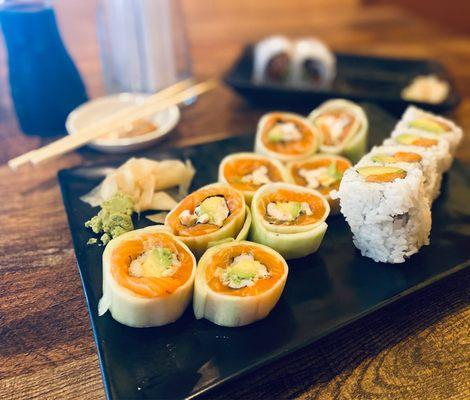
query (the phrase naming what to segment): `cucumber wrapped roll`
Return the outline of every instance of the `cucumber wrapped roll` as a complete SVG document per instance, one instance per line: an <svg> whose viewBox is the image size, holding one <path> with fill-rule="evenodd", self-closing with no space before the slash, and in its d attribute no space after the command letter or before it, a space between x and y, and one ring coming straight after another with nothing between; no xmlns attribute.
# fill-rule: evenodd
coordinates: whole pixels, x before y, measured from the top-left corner
<svg viewBox="0 0 470 400"><path fill-rule="evenodd" d="M314 126L320 130L323 140L322 139L321 151L326 153L343 155L355 163L365 154L367 146L368 124L367 116L361 107L351 101L339 99L327 101L311 112L308 118Z"/></svg>
<svg viewBox="0 0 470 400"><path fill-rule="evenodd" d="M257 132L255 142L255 152L284 162L304 159L312 155L317 152L322 141L321 134L307 119L297 114L281 112L271 112L263 116L258 123Z"/></svg>
<svg viewBox="0 0 470 400"><path fill-rule="evenodd" d="M339 213L339 201L331 199L330 192L338 189L343 175L346 170L352 166L349 160L341 156L325 154L319 154L302 161L295 161L288 164L287 167L292 179L295 184L317 190L326 197L330 205L330 214L335 214Z"/></svg>
<svg viewBox="0 0 470 400"><path fill-rule="evenodd" d="M236 238L242 230L249 215L243 194L225 183L215 183L203 187L184 198L167 216L165 220L165 225L175 235L185 243L197 257L200 257L209 246L209 243L229 238Z"/></svg>
<svg viewBox="0 0 470 400"><path fill-rule="evenodd" d="M161 326L175 321L181 316L191 299L196 268L196 261L194 256L186 245L162 227L154 226L126 233L110 241L103 254L103 296L99 303L99 316L109 310L116 321L131 327L140 327Z"/></svg>
<svg viewBox="0 0 470 400"><path fill-rule="evenodd" d="M236 189L242 192L248 205L250 205L253 196L257 189L263 185L268 183L279 182L289 182L290 178L283 164L277 160L255 153L244 152L242 153L236 153L226 156L222 161L219 167L219 182L226 182Z"/></svg>
<svg viewBox="0 0 470 400"><path fill-rule="evenodd" d="M281 296L288 274L288 265L281 255L270 248L256 243L245 241L237 242L235 241L218 245L207 250L199 261L196 275L193 305L196 319L205 318L220 326L235 327L246 325L266 317L276 304Z"/></svg>
<svg viewBox="0 0 470 400"><path fill-rule="evenodd" d="M252 226L250 232L250 240L266 245L279 252L284 258L289 259L299 258L317 251L327 229L326 219L330 211L329 203L322 194L314 190L292 184L276 183L263 186L254 195L252 205Z"/></svg>

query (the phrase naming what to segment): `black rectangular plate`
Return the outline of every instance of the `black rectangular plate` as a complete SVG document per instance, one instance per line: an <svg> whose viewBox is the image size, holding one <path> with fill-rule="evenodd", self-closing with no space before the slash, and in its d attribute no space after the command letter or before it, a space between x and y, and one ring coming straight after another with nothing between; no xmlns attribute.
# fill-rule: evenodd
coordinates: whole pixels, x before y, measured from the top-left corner
<svg viewBox="0 0 470 400"><path fill-rule="evenodd" d="M341 216L328 218L329 227L321 248L316 254L289 263L290 273L286 287L279 303L266 319L242 328L222 328L205 320L195 321L191 306L176 323L160 328L132 329L115 322L108 313L102 317L97 316L97 303L102 294L101 259L103 247L85 245L92 233L82 225L97 211L78 199L101 181L102 166L83 167L60 171L58 175L100 360L105 388L109 398L183 398L192 397L305 346L334 331L416 290L468 266L468 225L470 218L468 168L456 161L443 183L443 193L433 206L433 225L430 244L405 263L396 265L378 264L360 255L353 245L349 228ZM159 159L171 158L191 159L197 170L193 188L215 181L219 162L227 153L250 150L253 145L253 137L247 136L176 150L154 153L150 151L142 154ZM372 144L379 143L388 135L396 120L376 106L364 105L373 129L370 134ZM151 223L142 217L134 222L139 229Z"/></svg>
<svg viewBox="0 0 470 400"><path fill-rule="evenodd" d="M393 58L377 57L343 53L336 53L337 65L337 76L329 89L317 90L307 85L301 88L292 86L287 83L254 83L252 79L253 63L253 46L246 47L231 69L225 77L225 82L244 97L253 103L277 108L282 107L286 109L312 109L325 100L332 98L344 98L356 101L365 101L377 103L398 115L410 104L436 112L446 112L456 107L460 101L460 97L449 75L443 65L436 61L425 59ZM405 101L400 97L401 90L408 85L417 75L435 74L450 83L450 91L446 100L438 104Z"/></svg>

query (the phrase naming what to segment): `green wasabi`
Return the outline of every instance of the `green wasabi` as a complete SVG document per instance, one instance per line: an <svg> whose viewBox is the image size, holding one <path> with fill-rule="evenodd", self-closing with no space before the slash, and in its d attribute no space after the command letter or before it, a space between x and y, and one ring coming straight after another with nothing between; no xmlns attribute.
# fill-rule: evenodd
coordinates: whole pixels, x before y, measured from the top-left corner
<svg viewBox="0 0 470 400"><path fill-rule="evenodd" d="M96 216L85 222L85 227L91 228L94 233L103 233L100 238L101 242L105 245L112 239L126 232L133 230L134 228L131 216L134 211L134 205L133 201L129 196L117 191L115 195L108 200L102 203L101 209ZM89 240L88 244L96 243L98 241Z"/></svg>

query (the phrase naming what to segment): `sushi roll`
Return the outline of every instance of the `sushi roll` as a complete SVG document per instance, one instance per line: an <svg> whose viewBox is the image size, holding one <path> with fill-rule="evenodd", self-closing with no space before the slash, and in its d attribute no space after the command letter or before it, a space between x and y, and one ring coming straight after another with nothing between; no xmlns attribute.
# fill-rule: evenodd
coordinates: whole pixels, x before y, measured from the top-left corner
<svg viewBox="0 0 470 400"><path fill-rule="evenodd" d="M375 262L396 263L401 263L419 250L421 246L429 244L429 235L431 227L431 218L430 207L425 195L423 173L418 166L410 164L403 164L399 166L387 166L367 165L348 169L343 176L339 190L331 195L340 199L341 211L349 225L353 234L353 242L363 255L372 258Z"/></svg>
<svg viewBox="0 0 470 400"><path fill-rule="evenodd" d="M334 55L323 42L313 38L304 38L296 41L293 46L292 67L291 81L295 85L301 85L308 84L318 88L325 88L330 86L335 77L336 71L336 59Z"/></svg>
<svg viewBox="0 0 470 400"><path fill-rule="evenodd" d="M313 125L321 132L322 137L321 152L333 154L339 154L349 158L354 164L366 153L368 129L368 120L366 115L362 108L356 104L350 101L341 99L336 99L327 101L311 112L308 118Z"/></svg>
<svg viewBox="0 0 470 400"><path fill-rule="evenodd" d="M252 224L250 232L251 240L265 245L279 252L284 258L289 259L299 258L308 255L317 251L322 241L327 228L326 220L330 211L330 207L325 197L317 191L292 184L274 183L262 186L254 195L252 203Z"/></svg>
<svg viewBox="0 0 470 400"><path fill-rule="evenodd" d="M397 125L396 130L411 133L426 133L435 137L444 139L448 142L450 152L453 156L462 139L463 135L463 130L452 121L425 111L413 106L409 106L406 110L401 119Z"/></svg>
<svg viewBox="0 0 470 400"><path fill-rule="evenodd" d="M298 185L317 190L326 197L330 205L330 214L335 214L339 213L339 201L331 198L329 194L332 190L338 190L343 175L346 170L352 166L349 160L341 156L325 154L320 154L311 157L305 160L291 162L287 164L288 171L293 182Z"/></svg>
<svg viewBox="0 0 470 400"><path fill-rule="evenodd" d="M221 162L219 166L219 182L224 182L229 184L234 188L242 192L248 205L250 205L253 196L257 189L263 185L268 183L279 182L288 182L290 178L283 164L277 160L259 154L246 152L244 153L236 153L226 156Z"/></svg>
<svg viewBox="0 0 470 400"><path fill-rule="evenodd" d="M126 233L110 241L103 254L103 296L99 303L99 316L109 311L115 320L130 327L147 327L164 325L175 321L181 316L191 299L193 291L193 284L196 272L196 261L194 256L185 244L163 228L154 226Z"/></svg>
<svg viewBox="0 0 470 400"><path fill-rule="evenodd" d="M190 194L174 207L165 220L165 225L169 230L186 244L197 257L201 256L211 243L215 243L221 240L231 238L244 239L239 234L248 230L244 228L247 218L249 222L249 215L243 194L225 183L215 183L203 187Z"/></svg>
<svg viewBox="0 0 470 400"><path fill-rule="evenodd" d="M399 167L403 165L417 165L423 171L424 181L424 190L430 203L439 195L442 176L438 171L438 161L432 152L417 146L391 145L389 146L376 146L366 155L360 160L357 166L373 165L382 166L392 166Z"/></svg>
<svg viewBox="0 0 470 400"><path fill-rule="evenodd" d="M307 119L297 114L281 112L271 112L263 116L258 123L257 132L255 142L255 152L284 162L304 159L312 155L317 152L321 143L321 134Z"/></svg>
<svg viewBox="0 0 470 400"><path fill-rule="evenodd" d="M422 132L411 133L397 129L396 129L391 133L391 138L384 140L383 144L386 146L391 146L399 145L408 146L414 149L425 149L427 152L432 154L437 161L437 169L438 173L442 174L450 168L452 161L452 157L450 153L449 144L445 139L434 136L434 135Z"/></svg>
<svg viewBox="0 0 470 400"><path fill-rule="evenodd" d="M277 35L275 36L271 36L257 43L254 49L254 56L253 79L255 83L260 83L264 81L277 82L282 82L287 80L290 73L292 53L292 43L284 36Z"/></svg>
<svg viewBox="0 0 470 400"><path fill-rule="evenodd" d="M245 241L225 243L211 248L203 255L199 262L195 281L193 305L195 317L199 319L204 318L218 325L229 327L237 327L246 325L265 318L271 311L278 301L283 291L288 273L288 265L280 254L268 247L256 243Z"/></svg>

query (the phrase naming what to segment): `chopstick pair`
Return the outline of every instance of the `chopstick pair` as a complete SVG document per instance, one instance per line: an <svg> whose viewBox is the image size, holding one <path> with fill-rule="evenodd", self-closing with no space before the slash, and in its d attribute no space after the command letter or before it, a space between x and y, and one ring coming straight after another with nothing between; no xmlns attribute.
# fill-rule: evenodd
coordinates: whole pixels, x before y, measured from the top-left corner
<svg viewBox="0 0 470 400"><path fill-rule="evenodd" d="M177 83L147 98L142 105L131 106L121 110L111 115L93 123L88 126L77 131L75 134L66 136L43 147L26 153L13 159L8 162L9 167L14 170L23 164L31 163L35 165L80 147L101 136L111 131L132 123L140 119L147 118L158 112L177 104L182 103L194 97L202 94L214 88L218 85L218 81L212 79L193 85L192 79L188 79Z"/></svg>

